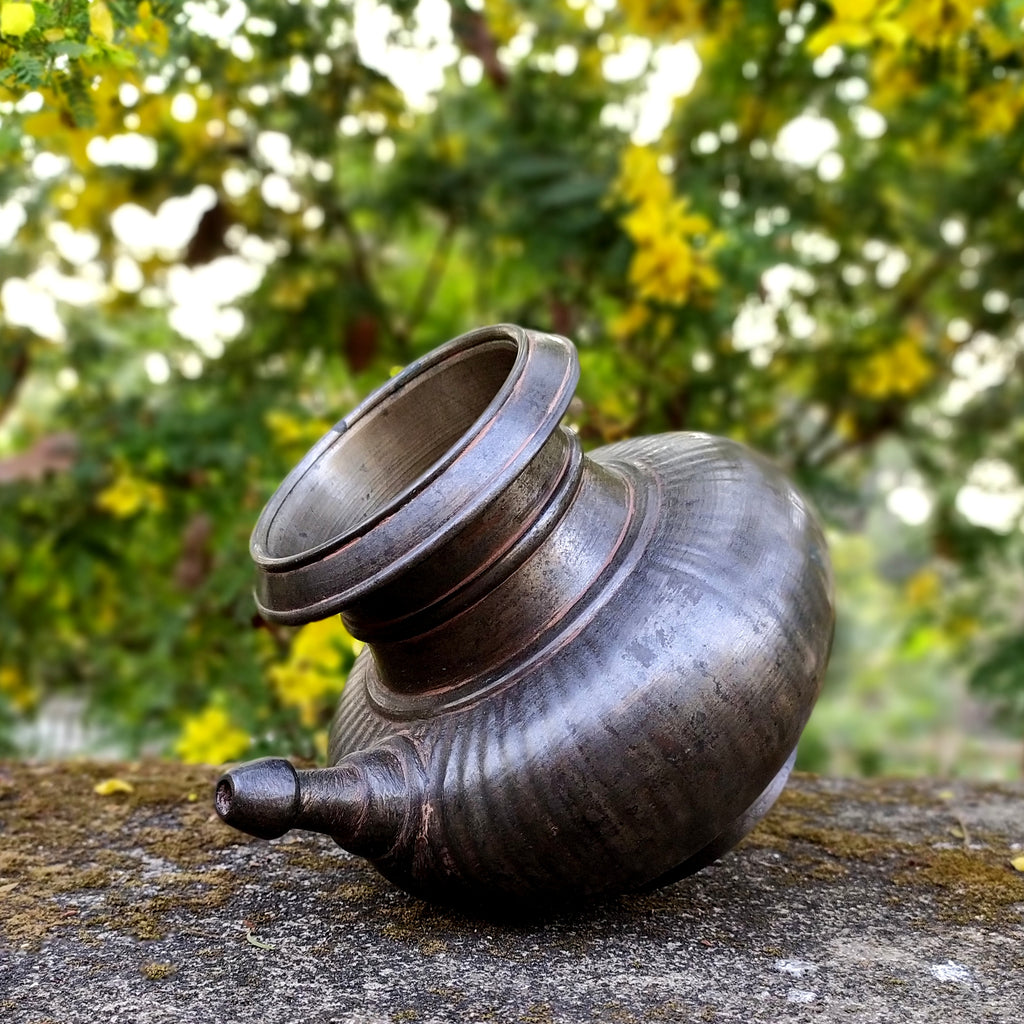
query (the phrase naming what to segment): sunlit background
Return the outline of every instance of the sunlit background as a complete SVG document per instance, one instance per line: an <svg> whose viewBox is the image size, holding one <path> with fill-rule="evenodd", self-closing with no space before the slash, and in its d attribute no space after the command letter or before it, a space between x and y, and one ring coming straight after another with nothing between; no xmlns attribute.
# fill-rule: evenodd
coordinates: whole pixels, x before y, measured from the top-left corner
<svg viewBox="0 0 1024 1024"><path fill-rule="evenodd" d="M840 622L827 686L801 746L799 766L818 771L1020 777L1024 763L1024 95L1024 7L1018 2L904 0L761 4L562 0L515 3L217 0L170 5L74 0L65 10L5 0L0 5L0 645L0 751L24 757L161 754L210 763L270 752L322 757L326 725L358 645L336 619L288 631L256 617L246 540L261 506L303 451L362 396L417 356L473 326L507 320L568 335L578 344L584 373L572 422L587 446L674 428L731 435L774 457L793 475L826 521L837 574Z"/></svg>

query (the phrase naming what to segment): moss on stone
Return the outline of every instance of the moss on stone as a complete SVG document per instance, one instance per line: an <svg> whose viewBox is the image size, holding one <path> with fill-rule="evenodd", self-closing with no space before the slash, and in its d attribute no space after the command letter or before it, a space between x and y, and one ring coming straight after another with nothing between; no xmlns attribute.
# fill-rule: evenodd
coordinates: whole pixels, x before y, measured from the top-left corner
<svg viewBox="0 0 1024 1024"><path fill-rule="evenodd" d="M539 1002L533 1004L524 1011L517 1019L524 1024L549 1024L555 1020L554 1015L550 1004L546 1002Z"/></svg>
<svg viewBox="0 0 1024 1024"><path fill-rule="evenodd" d="M419 949L422 954L426 956L436 956L446 953L448 949L448 943L441 939L436 937L428 937L419 942Z"/></svg>
<svg viewBox="0 0 1024 1024"><path fill-rule="evenodd" d="M307 844L298 841L287 845L283 849L285 860L292 866L330 875L346 868L349 864L340 853L333 855L311 847Z"/></svg>
<svg viewBox="0 0 1024 1024"><path fill-rule="evenodd" d="M0 851L0 886L12 885L4 895L4 914L0 919L0 935L13 945L35 947L55 927L76 926L85 939L97 929L120 930L147 939L163 935L162 918L172 910L222 905L236 889L237 881L215 863L217 850L250 841L222 824L212 813L207 799L217 770L157 762L104 764L72 762L35 765L0 763L0 817L6 848ZM132 792L101 796L93 790L97 783L113 776L131 784ZM155 878L146 878L147 858L166 864L169 871ZM76 897L100 889L105 896L99 907Z"/></svg>
<svg viewBox="0 0 1024 1024"><path fill-rule="evenodd" d="M465 1000L465 994L462 990L452 986L438 986L428 988L427 992L451 1006L457 1006Z"/></svg>
<svg viewBox="0 0 1024 1024"><path fill-rule="evenodd" d="M102 940L103 932L115 931L146 940L158 939L180 924L182 914L200 916L241 899L247 879L224 866L226 851L255 841L223 825L212 811L210 797L218 769L158 763L101 764L77 763L34 765L0 763L0 900L0 940L15 946L37 946L53 929L74 929L85 945ZM869 875L891 887L893 901L903 899L908 886L929 897L922 927L937 919L964 925L997 927L1022 920L1024 876L1009 867L1011 837L963 825L956 803L938 782L840 782L796 777L766 819L745 842L747 850L777 853L782 867L770 875L774 884L846 885ZM416 947L423 956L438 956L466 942L497 958L521 961L544 954L523 951L522 935L537 923L505 922L492 927L475 918L424 904L398 893L386 881L331 846L298 836L275 843L272 854L295 872L285 879L266 882L267 888L294 889L293 878L302 878L332 923L369 919L386 938ZM613 905L627 917L643 919L648 930L671 926L679 909L676 891L672 889L620 897ZM110 776L126 780L133 791L103 797L93 787ZM592 948L583 926L562 942L581 958ZM915 807L913 827L901 827L900 807ZM249 896L239 918L259 912ZM996 786L991 799L1015 796ZM688 915L699 919L705 911L694 905ZM977 800L981 791L971 787L967 798ZM735 935L723 934L720 941L735 944Z"/></svg>
<svg viewBox="0 0 1024 1024"><path fill-rule="evenodd" d="M154 981L160 981L171 977L177 973L178 968L173 964L157 962L145 962L140 969L140 973L149 980Z"/></svg>
<svg viewBox="0 0 1024 1024"><path fill-rule="evenodd" d="M943 919L962 924L997 924L1024 921L1024 879L1014 872L1005 857L993 856L991 849L954 849L930 849L922 859L910 858L905 867L895 873L892 880L898 884L927 885L940 893L939 914Z"/></svg>
<svg viewBox="0 0 1024 1024"><path fill-rule="evenodd" d="M364 904L380 895L381 887L365 882L354 882L341 885L331 891L331 898L347 903Z"/></svg>
<svg viewBox="0 0 1024 1024"><path fill-rule="evenodd" d="M1024 921L1024 878L1009 866L1010 851L1006 838L972 829L970 848L951 846L950 838L967 834L950 826L957 819L949 801L923 785L896 780L850 784L841 797L831 793L794 788L786 789L769 815L745 842L751 846L769 849L785 855L787 861L801 869L798 878L811 877L825 884L843 879L860 864L879 871L891 885L930 891L937 903L938 917L958 923L997 926ZM869 821L876 806L935 806L935 829L919 839L895 839L890 832L844 828L837 826L836 800L841 800L845 807L859 803Z"/></svg>

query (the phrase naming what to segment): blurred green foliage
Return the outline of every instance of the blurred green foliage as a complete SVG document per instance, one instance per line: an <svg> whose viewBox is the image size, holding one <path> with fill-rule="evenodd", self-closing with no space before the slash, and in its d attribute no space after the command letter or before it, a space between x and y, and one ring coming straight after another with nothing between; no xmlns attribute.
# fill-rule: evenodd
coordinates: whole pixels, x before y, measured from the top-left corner
<svg viewBox="0 0 1024 1024"><path fill-rule="evenodd" d="M1024 6L1017 0L655 3L528 0L519 3L209 0L157 5L77 0L51 5L4 2L0 11L0 333L0 746L33 744L24 725L57 694L78 694L105 744L213 761L273 750L314 755L356 646L337 621L286 631L255 617L246 537L264 500L317 436L390 372L459 332L503 319L571 336L584 368L576 421L586 445L668 429L700 429L739 438L779 459L822 510L835 541L841 620L827 691L800 752L803 766L850 770L999 771L962 740L966 715L1019 737L1024 718L1024 489L1024 376Z"/></svg>

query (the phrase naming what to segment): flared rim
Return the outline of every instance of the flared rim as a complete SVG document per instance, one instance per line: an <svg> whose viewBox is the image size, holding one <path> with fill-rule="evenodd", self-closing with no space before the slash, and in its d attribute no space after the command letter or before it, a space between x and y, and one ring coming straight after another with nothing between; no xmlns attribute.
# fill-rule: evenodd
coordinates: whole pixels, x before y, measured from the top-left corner
<svg viewBox="0 0 1024 1024"><path fill-rule="evenodd" d="M505 323L472 330L446 343L411 364L369 396L318 441L286 477L260 514L250 541L250 552L259 569L256 600L263 615L278 622L301 622L326 616L429 555L454 531L475 517L521 474L558 425L573 396L579 372L576 350L568 339ZM506 341L516 349L511 369L493 397L464 433L431 465L369 515L298 552L274 553L271 536L279 517L297 513L308 476L337 454L351 430L396 400L410 386L476 348Z"/></svg>

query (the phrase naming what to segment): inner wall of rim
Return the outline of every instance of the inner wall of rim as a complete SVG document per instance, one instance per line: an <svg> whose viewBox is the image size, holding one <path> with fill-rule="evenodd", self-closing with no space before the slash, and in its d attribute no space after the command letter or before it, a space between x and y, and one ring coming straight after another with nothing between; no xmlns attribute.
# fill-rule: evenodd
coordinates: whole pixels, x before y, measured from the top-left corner
<svg viewBox="0 0 1024 1024"><path fill-rule="evenodd" d="M267 554L274 558L297 555L354 530L386 508L444 457L486 409L510 374L518 349L511 340L499 340L464 351L422 373L362 416L305 473L286 498L267 531Z"/></svg>

